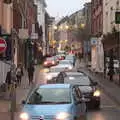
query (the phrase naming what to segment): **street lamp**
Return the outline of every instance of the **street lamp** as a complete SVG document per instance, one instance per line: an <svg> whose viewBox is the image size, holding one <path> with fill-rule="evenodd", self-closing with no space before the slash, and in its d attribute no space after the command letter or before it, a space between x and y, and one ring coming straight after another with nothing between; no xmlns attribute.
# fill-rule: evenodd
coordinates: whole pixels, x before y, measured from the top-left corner
<svg viewBox="0 0 120 120"><path fill-rule="evenodd" d="M56 26L54 26L53 29L56 30L59 28Z"/></svg>
<svg viewBox="0 0 120 120"><path fill-rule="evenodd" d="M68 40L64 40L66 44L68 41Z"/></svg>
<svg viewBox="0 0 120 120"><path fill-rule="evenodd" d="M58 29L63 30L63 26L62 25L58 27L60 28Z"/></svg>
<svg viewBox="0 0 120 120"><path fill-rule="evenodd" d="M66 24L65 29L68 30L69 28L68 24L67 26Z"/></svg>
<svg viewBox="0 0 120 120"><path fill-rule="evenodd" d="M85 28L85 24L83 23L81 23L80 26L80 28L84 29Z"/></svg>

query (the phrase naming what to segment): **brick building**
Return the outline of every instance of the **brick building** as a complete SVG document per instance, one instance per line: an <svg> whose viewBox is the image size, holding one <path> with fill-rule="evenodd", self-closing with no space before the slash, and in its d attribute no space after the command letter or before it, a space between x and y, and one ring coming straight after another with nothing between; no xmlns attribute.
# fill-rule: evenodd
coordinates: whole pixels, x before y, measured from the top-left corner
<svg viewBox="0 0 120 120"><path fill-rule="evenodd" d="M103 0L92 0L92 34L95 36L100 36L103 32Z"/></svg>
<svg viewBox="0 0 120 120"><path fill-rule="evenodd" d="M103 72L104 70L104 53L102 41L103 37L103 0L94 0L90 1L92 2L92 19L91 17L92 21L92 30L91 45L91 65L93 70L97 72Z"/></svg>

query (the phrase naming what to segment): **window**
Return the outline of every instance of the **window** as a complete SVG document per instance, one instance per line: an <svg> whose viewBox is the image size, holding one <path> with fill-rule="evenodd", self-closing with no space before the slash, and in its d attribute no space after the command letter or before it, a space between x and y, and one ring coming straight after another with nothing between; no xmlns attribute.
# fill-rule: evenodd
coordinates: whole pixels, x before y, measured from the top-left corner
<svg viewBox="0 0 120 120"><path fill-rule="evenodd" d="M62 103L62 104L66 103L65 104L72 102L71 101L70 89L68 88L38 88L30 97L27 101L28 104L54 104L52 103L58 104Z"/></svg>

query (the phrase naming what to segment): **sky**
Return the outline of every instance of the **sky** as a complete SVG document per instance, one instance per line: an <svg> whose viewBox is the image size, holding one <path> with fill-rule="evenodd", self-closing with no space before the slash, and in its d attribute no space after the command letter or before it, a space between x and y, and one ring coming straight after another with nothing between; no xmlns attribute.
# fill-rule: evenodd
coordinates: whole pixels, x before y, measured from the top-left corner
<svg viewBox="0 0 120 120"><path fill-rule="evenodd" d="M79 9L83 8L83 6L86 2L90 2L92 0L46 0L47 6L47 10L49 14L53 17L59 18L64 16L69 15L77 11L77 10L81 10Z"/></svg>

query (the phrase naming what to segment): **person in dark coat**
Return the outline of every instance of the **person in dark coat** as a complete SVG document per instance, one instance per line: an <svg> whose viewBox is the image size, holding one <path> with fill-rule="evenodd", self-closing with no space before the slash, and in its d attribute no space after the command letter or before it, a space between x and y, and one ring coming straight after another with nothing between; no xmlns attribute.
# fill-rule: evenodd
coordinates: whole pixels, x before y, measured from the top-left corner
<svg viewBox="0 0 120 120"><path fill-rule="evenodd" d="M33 81L34 71L34 66L35 65L31 64L30 65L28 68L28 74L29 82L29 86L32 82L33 85Z"/></svg>
<svg viewBox="0 0 120 120"><path fill-rule="evenodd" d="M113 81L113 76L115 72L114 73L114 69L110 69L108 73L109 77L109 80L112 81Z"/></svg>
<svg viewBox="0 0 120 120"><path fill-rule="evenodd" d="M7 86L8 91L10 88L11 82L12 84L11 75L11 71L10 69L7 73L5 82Z"/></svg>

